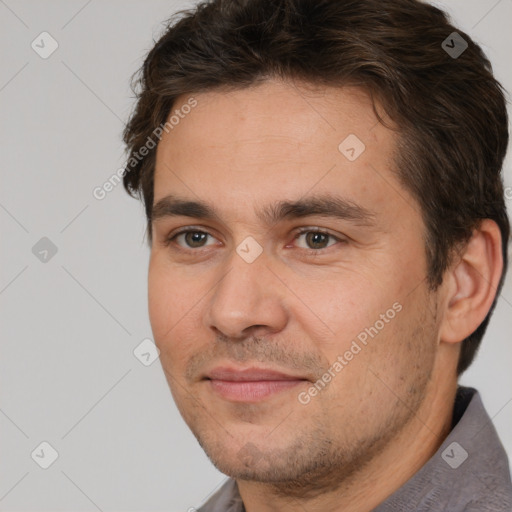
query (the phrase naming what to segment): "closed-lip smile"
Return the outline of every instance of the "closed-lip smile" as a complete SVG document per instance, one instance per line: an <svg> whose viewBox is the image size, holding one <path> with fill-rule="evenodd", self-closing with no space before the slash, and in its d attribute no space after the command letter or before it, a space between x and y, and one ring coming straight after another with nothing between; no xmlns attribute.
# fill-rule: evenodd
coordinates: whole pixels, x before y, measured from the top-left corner
<svg viewBox="0 0 512 512"><path fill-rule="evenodd" d="M219 366L206 373L203 380L209 381L209 385L214 393L227 400L235 402L257 402L276 394L288 390L305 382L310 382L307 378L300 376L292 375L271 369L253 367L241 369L233 367Z"/></svg>

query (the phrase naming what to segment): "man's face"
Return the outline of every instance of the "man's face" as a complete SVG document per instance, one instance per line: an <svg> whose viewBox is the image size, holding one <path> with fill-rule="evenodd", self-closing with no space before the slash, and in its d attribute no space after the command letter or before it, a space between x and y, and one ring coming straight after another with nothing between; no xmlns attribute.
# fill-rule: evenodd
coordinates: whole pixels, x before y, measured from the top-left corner
<svg viewBox="0 0 512 512"><path fill-rule="evenodd" d="M347 473L367 462L412 421L427 391L439 340L435 297L427 292L423 224L418 205L392 174L395 134L377 122L369 98L356 89L323 89L313 92L275 81L261 85L233 92L212 92L193 95L198 104L159 142L154 184L155 208L149 277L150 318L162 365L180 413L214 463L223 472L236 478L276 483L282 486L328 485L334 471ZM206 203L218 216L211 218L200 209L176 209L176 200ZM336 216L312 206L312 201L328 198L338 207ZM302 206L279 208L280 202L306 202ZM188 102L185 96L177 101L173 110ZM188 233L173 236L186 227Z"/></svg>

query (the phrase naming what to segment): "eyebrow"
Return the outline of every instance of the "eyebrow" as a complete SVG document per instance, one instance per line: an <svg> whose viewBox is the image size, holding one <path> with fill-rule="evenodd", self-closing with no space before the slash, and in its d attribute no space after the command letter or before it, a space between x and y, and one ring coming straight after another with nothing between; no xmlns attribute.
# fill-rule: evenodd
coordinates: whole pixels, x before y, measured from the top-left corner
<svg viewBox="0 0 512 512"><path fill-rule="evenodd" d="M313 216L330 217L349 221L362 226L371 227L375 225L376 213L354 202L344 198L328 194L326 195L318 195L302 198L296 201L289 201L283 200L267 206L256 212L257 217L269 226L282 221ZM151 211L151 222L168 217L183 216L206 220L216 221L222 224L222 219L214 206L202 201L191 200L173 195L168 195L154 204Z"/></svg>

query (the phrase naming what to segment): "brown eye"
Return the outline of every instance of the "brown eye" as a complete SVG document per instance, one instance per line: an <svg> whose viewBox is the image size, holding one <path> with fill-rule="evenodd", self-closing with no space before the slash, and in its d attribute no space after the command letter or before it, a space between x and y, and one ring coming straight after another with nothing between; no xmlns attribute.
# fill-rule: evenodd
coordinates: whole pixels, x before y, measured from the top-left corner
<svg viewBox="0 0 512 512"><path fill-rule="evenodd" d="M311 232L306 234L306 242L310 248L315 249L322 249L326 247L325 245L330 236L323 233Z"/></svg>
<svg viewBox="0 0 512 512"><path fill-rule="evenodd" d="M316 250L320 250L325 249L334 244L338 241L341 241L336 237L329 233L311 229L309 230L304 230L300 232L296 235L296 239L304 238L305 245L299 246L305 249Z"/></svg>
<svg viewBox="0 0 512 512"><path fill-rule="evenodd" d="M189 247L202 247L208 235L203 232L194 231L190 231L184 234L184 239Z"/></svg>
<svg viewBox="0 0 512 512"><path fill-rule="evenodd" d="M176 242L178 246L179 246L185 249L195 249L204 247L208 245L213 245L206 243L209 236L213 239L210 234L203 231L195 230L184 230L180 232L175 234L168 238L167 243Z"/></svg>

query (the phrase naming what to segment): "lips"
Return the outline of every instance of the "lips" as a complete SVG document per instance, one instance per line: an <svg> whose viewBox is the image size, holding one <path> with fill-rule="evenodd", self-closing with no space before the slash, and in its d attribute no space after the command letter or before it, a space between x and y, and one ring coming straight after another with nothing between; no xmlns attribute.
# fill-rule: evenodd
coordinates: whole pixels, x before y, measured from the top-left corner
<svg viewBox="0 0 512 512"><path fill-rule="evenodd" d="M300 380L305 379L302 377L289 375L278 371L267 369L250 368L244 369L236 369L225 367L218 367L207 373L207 378L214 380L220 380L240 382L241 381L272 381L295 380Z"/></svg>
<svg viewBox="0 0 512 512"><path fill-rule="evenodd" d="M218 395L227 400L237 402L256 402L277 394L282 393L309 381L304 377L287 374L272 369L254 368L240 369L228 367L217 367L207 373L204 378L208 381L211 390Z"/></svg>

